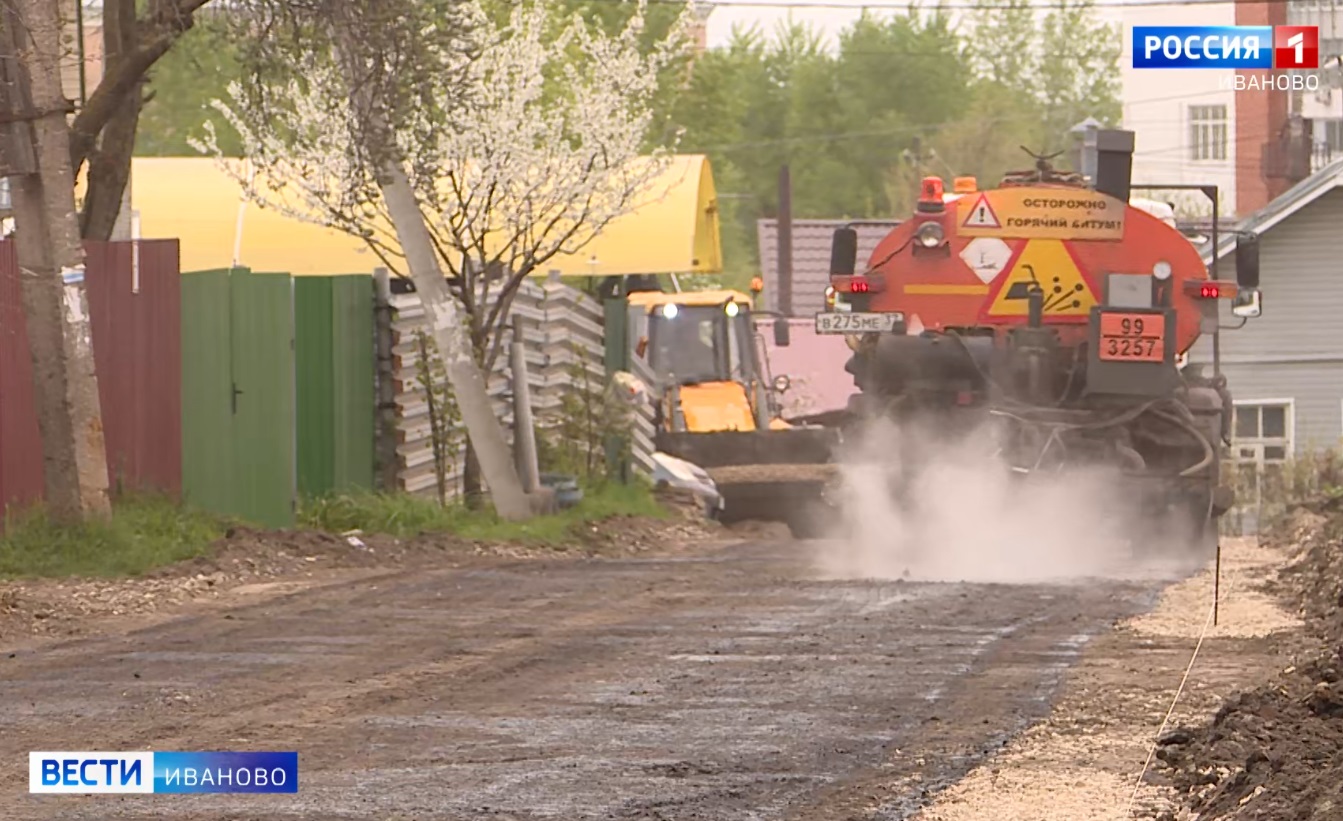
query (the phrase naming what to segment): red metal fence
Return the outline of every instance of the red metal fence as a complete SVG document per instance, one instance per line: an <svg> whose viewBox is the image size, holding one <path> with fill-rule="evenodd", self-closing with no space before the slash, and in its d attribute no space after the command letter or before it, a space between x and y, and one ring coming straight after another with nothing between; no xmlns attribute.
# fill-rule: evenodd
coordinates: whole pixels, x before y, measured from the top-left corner
<svg viewBox="0 0 1343 821"><path fill-rule="evenodd" d="M160 490L177 496L181 489L181 433L180 254L177 240L143 240L135 242L86 243L86 280L110 477L114 487ZM10 507L40 500L43 487L41 448L32 396L31 365L20 293L18 268L12 241L0 241L0 504Z"/></svg>

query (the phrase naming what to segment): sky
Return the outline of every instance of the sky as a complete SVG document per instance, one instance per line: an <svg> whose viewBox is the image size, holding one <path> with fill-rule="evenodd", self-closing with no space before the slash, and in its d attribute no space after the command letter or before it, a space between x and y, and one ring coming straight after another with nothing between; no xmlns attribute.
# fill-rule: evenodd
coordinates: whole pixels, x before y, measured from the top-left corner
<svg viewBox="0 0 1343 821"><path fill-rule="evenodd" d="M828 39L835 37L842 29L860 16L860 10L806 7L787 8L805 0L778 0L778 7L718 7L713 10L707 22L707 44L711 49L729 43L734 25L748 28L755 23L766 35L771 35L778 25L787 23L790 15L797 22L807 24L826 35Z"/></svg>
<svg viewBox="0 0 1343 821"><path fill-rule="evenodd" d="M786 23L790 15L795 21L809 24L833 42L835 36L860 16L862 0L751 0L749 2L772 5L720 6L713 9L707 24L707 45L711 48L725 45L729 42L734 24L747 27L754 23L767 35L771 35L780 23ZM1120 11L1113 7L1123 0L1101 0L1100 16L1110 22L1116 22L1121 18ZM904 6L897 0L870 0L879 6ZM852 3L853 9L834 8ZM816 2L832 6L818 9ZM889 10L874 13L888 15ZM1153 0L1139 0L1147 4ZM1160 13L1160 8L1149 10Z"/></svg>

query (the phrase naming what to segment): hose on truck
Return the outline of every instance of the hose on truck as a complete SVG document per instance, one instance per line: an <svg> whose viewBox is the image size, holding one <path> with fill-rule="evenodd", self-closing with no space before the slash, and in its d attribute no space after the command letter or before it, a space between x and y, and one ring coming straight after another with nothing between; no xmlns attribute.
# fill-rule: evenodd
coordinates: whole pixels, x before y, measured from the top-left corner
<svg viewBox="0 0 1343 821"><path fill-rule="evenodd" d="M1193 476L1207 469L1218 457L1204 435L1183 416L1158 407L1169 400L1155 399L1107 419L1089 423L1031 419L1021 415L1040 410L1051 410L1061 405L1074 385L1081 348L1075 349L1063 395L1056 401L1053 408L1032 405L1010 398L981 366L961 334L948 330L944 334L955 339L985 383L998 388L999 394L1006 397L1005 407L1017 409L1018 413L1000 408L990 409L989 414L1012 419L1022 424L1047 426L1052 429L1040 458L1053 442L1058 441L1061 446L1065 446L1058 436L1058 432L1064 430L1097 430L1127 424L1148 412L1175 425L1191 435L1199 444L1203 452L1202 460L1178 473L1181 478Z"/></svg>

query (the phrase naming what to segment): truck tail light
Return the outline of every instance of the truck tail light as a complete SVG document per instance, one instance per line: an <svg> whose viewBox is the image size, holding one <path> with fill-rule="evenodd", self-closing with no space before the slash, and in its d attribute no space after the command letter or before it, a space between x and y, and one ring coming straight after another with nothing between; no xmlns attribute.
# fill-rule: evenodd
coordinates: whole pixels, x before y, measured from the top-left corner
<svg viewBox="0 0 1343 821"><path fill-rule="evenodd" d="M1210 280L1186 281L1184 288L1187 294L1192 297L1202 299L1234 299L1238 293L1238 285L1233 282Z"/></svg>
<svg viewBox="0 0 1343 821"><path fill-rule="evenodd" d="M884 291L886 287L885 278L880 274L864 276L844 276L831 278L831 285L838 294L875 294Z"/></svg>

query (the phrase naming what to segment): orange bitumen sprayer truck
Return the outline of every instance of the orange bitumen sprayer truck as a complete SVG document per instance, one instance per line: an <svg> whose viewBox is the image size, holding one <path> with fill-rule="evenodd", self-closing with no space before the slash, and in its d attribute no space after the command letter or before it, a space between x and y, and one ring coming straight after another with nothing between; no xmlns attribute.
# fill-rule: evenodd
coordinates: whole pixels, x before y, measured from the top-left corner
<svg viewBox="0 0 1343 821"><path fill-rule="evenodd" d="M1130 202L1133 132L1101 131L1095 181L1055 169L1039 156L1032 170L1009 174L996 189L979 190L974 179L958 178L951 193L936 176L923 179L915 214L884 237L863 267L856 265L856 233L850 227L835 230L826 310L816 315L817 332L844 334L853 354L846 366L858 389L851 406L853 420L895 419L901 429L921 431L898 457L907 462L936 457L936 430L954 437L990 427L1001 466L1022 477L1098 465L1123 475L1111 491L1169 539L1171 526L1187 528L1189 544L1215 544L1217 520L1234 502L1233 492L1220 481L1220 449L1230 433L1232 401L1224 376L1182 362L1201 334L1217 333L1220 300L1231 300L1233 315L1252 318L1260 313L1257 243L1252 235L1237 236L1236 282L1212 280L1196 246L1168 221Z"/></svg>

